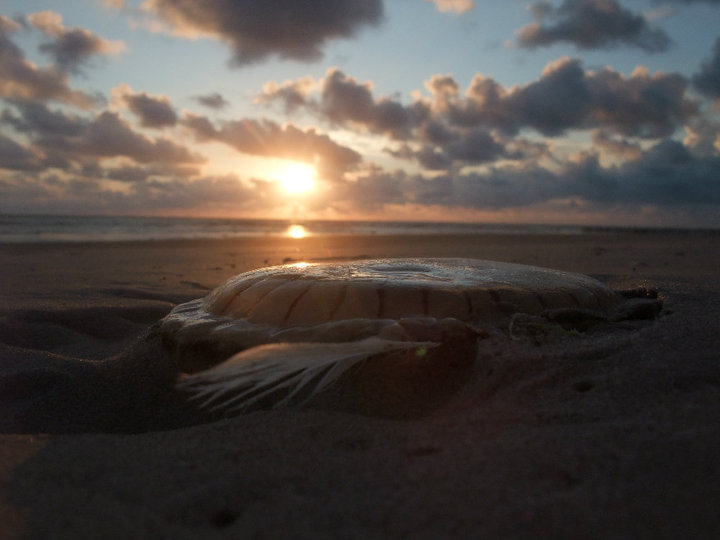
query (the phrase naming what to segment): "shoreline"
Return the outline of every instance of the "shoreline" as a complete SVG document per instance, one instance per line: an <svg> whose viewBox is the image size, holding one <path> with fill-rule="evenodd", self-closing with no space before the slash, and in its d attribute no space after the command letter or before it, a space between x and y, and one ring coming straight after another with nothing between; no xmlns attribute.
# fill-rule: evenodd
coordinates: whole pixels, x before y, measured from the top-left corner
<svg viewBox="0 0 720 540"><path fill-rule="evenodd" d="M672 234L678 232L719 234L720 228L648 226L619 226L615 225L538 223L529 224L452 222L279 219L193 218L138 216L11 215L0 215L0 243L49 243L160 241L191 239L197 240L259 238L272 239L295 236L299 233L315 236L362 235L392 236L397 235L473 234L530 235L624 234Z"/></svg>

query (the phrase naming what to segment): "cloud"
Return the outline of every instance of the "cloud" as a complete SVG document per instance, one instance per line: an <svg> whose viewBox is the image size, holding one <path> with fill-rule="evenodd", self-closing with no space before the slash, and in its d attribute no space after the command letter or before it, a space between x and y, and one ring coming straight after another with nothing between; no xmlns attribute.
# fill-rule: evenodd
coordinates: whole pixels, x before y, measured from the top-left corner
<svg viewBox="0 0 720 540"><path fill-rule="evenodd" d="M193 99L197 102L206 107L213 109L219 110L226 107L230 104L223 96L218 93L211 93L213 94L195 96Z"/></svg>
<svg viewBox="0 0 720 540"><path fill-rule="evenodd" d="M16 46L10 38L10 34L18 29L19 25L7 17L0 15L0 98L15 100L52 100L88 109L94 107L97 103L97 99L81 91L71 89L68 85L66 74L54 67L42 68L36 66L27 60L20 48Z"/></svg>
<svg viewBox="0 0 720 540"><path fill-rule="evenodd" d="M85 63L94 55L118 54L127 49L123 41L111 41L103 39L87 29L77 28L67 28L62 25L62 15L51 11L44 11L30 14L26 17L29 23L54 40L40 45L40 50L50 55L54 61L61 69L72 72L78 72L81 66Z"/></svg>
<svg viewBox="0 0 720 540"><path fill-rule="evenodd" d="M340 38L351 38L362 26L377 25L383 17L383 0L335 0L331 2L299 2L295 0L274 0L259 2L252 0L212 0L200 3L184 0L145 0L143 7L169 26L176 34L190 37L207 36L226 42L233 50L232 63L239 66L261 61L270 56L303 61L315 61L323 56L322 49L328 41Z"/></svg>
<svg viewBox="0 0 720 540"><path fill-rule="evenodd" d="M391 174L381 169L369 169L354 183L339 186L327 198L349 210L382 210L392 205L402 204L420 207L444 206L448 215L455 210L493 211L524 208L563 201L564 205L578 205L604 210L623 208L655 207L665 209L668 218L681 208L720 206L720 149L712 155L698 156L680 142L666 139L639 153L636 159L617 165L603 167L595 152L582 153L553 169L536 165L510 165L488 167L484 172L452 172L430 178L399 172Z"/></svg>
<svg viewBox="0 0 720 540"><path fill-rule="evenodd" d="M340 124L352 123L363 126L371 132L384 134L400 139L407 137L412 126L415 121L413 109L405 107L396 101L382 97L376 100L372 97L372 87L370 83L360 84L354 79L335 69L330 69L323 82L321 90L321 102L320 109L322 113L330 122Z"/></svg>
<svg viewBox="0 0 720 540"><path fill-rule="evenodd" d="M26 101L14 102L14 106L20 113L20 117L8 109L4 110L0 118L3 121L13 126L17 132L55 136L79 136L86 127L86 122L78 116L58 111L53 111L41 102Z"/></svg>
<svg viewBox="0 0 720 540"><path fill-rule="evenodd" d="M595 146L614 156L620 157L629 160L638 160L642 155L642 149L640 145L631 142L626 139L618 139L613 137L605 131L597 130L592 133L592 141Z"/></svg>
<svg viewBox="0 0 720 540"><path fill-rule="evenodd" d="M313 106L309 100L310 94L319 88L319 84L312 76L308 76L292 81L286 81L280 84L271 81L265 84L261 93L255 97L255 103L260 104L268 104L275 101L280 102L284 105L284 111L287 113L292 113L301 108Z"/></svg>
<svg viewBox="0 0 720 540"><path fill-rule="evenodd" d="M395 100L385 97L373 98L373 83L359 83L356 79L347 76L337 68L330 68L322 81L315 81L311 78L307 77L294 81L289 81L280 85L272 83L266 84L261 95L256 99L258 103L281 102L288 113L304 107L332 124L342 126L351 125L358 129L378 134L384 134L397 139L407 138L411 130L424 115L423 105L406 107ZM315 99L312 95L317 90L320 94L319 99Z"/></svg>
<svg viewBox="0 0 720 540"><path fill-rule="evenodd" d="M50 147L68 148L72 153L103 157L125 156L140 163L166 162L171 163L201 163L205 161L202 157L191 152L186 148L168 139L162 138L153 139L137 132L126 122L115 113L104 111L91 121L82 132L81 136L66 138L60 141L51 141Z"/></svg>
<svg viewBox="0 0 720 540"><path fill-rule="evenodd" d="M541 1L531 5L531 12L536 21L518 30L517 35L518 44L522 47L531 48L550 45L560 42L568 42L580 49L593 49L610 47L622 44L638 47L649 53L655 53L667 50L671 43L669 36L662 30L651 28L645 18L624 8L615 0L566 0L557 8L547 1Z"/></svg>
<svg viewBox="0 0 720 540"><path fill-rule="evenodd" d="M379 167L369 166L352 181L339 182L333 185L325 195L315 202L315 210L321 210L332 209L342 214L348 211L365 213L381 210L389 205L400 204L406 204L408 200L407 187L408 175L402 171L388 172Z"/></svg>
<svg viewBox="0 0 720 540"><path fill-rule="evenodd" d="M696 90L712 98L720 98L720 37L715 42L711 58L703 63L699 72L695 74L692 80L694 86Z"/></svg>
<svg viewBox="0 0 720 540"><path fill-rule="evenodd" d="M0 134L0 169L4 168L11 170L32 171L41 169L41 164L34 152L22 146L12 139Z"/></svg>
<svg viewBox="0 0 720 540"><path fill-rule="evenodd" d="M126 7L125 6L126 4L125 0L102 0L102 3L108 7L114 9L121 10Z"/></svg>
<svg viewBox="0 0 720 540"><path fill-rule="evenodd" d="M720 151L712 156L696 156L680 143L667 139L645 150L639 159L617 166L603 167L595 153L583 153L554 170L538 166L517 166L489 167L486 172L450 173L430 178L399 171L390 172L370 164L357 172L355 179L335 182L307 202L307 211L331 209L342 214L376 212L402 207L415 209L444 208L445 215L465 211L511 211L554 205L566 212L592 210L609 214L622 211L637 213L639 208L654 208L656 213L664 216L665 223L686 212L719 207L720 201ZM0 188L5 196L0 202L0 211L21 208L87 213L88 201L93 201L93 210L99 212L203 212L221 214L266 212L284 204L275 184L263 181L244 182L235 176L188 178L178 176L156 181L139 168L113 171L106 176L121 181L128 189L118 190L91 179L77 176L68 180L52 175L24 175L19 170L14 177L0 177Z"/></svg>
<svg viewBox="0 0 720 540"><path fill-rule="evenodd" d="M459 14L465 13L474 9L476 3L472 0L424 0L427 2L432 2L440 12L447 12Z"/></svg>
<svg viewBox="0 0 720 540"><path fill-rule="evenodd" d="M451 131L449 135L441 141L421 144L420 148L416 150L407 145L403 146L399 152L390 151L391 155L417 160L426 170L448 170L465 166L478 165L491 162L507 157L520 158L521 154L516 154L510 151L510 144L506 141L502 141L486 130L477 128L464 131Z"/></svg>
<svg viewBox="0 0 720 540"><path fill-rule="evenodd" d="M720 155L720 122L715 122L705 118L698 118L685 127L686 135L683 143L697 155L705 156Z"/></svg>
<svg viewBox="0 0 720 540"><path fill-rule="evenodd" d="M629 204L654 204L664 206L671 206L687 204L705 204L720 205L720 154L698 157L694 155L682 143L672 140L664 140L647 150L641 159L624 163L616 171L612 171L617 180L619 188L614 198Z"/></svg>
<svg viewBox="0 0 720 540"><path fill-rule="evenodd" d="M261 156L296 160L315 164L319 174L326 179L337 179L345 172L352 169L362 161L360 154L349 148L336 143L326 135L320 134L314 129L304 130L290 124L283 126L269 120L246 119L222 122L217 127L205 117L186 113L181 123L192 132L200 142L218 141L226 144L243 153Z"/></svg>
<svg viewBox="0 0 720 540"><path fill-rule="evenodd" d="M97 171L88 171L90 177L102 177L113 180L126 183L146 182L151 179L157 177L186 178L195 177L199 175L199 170L197 167L169 164L145 166L141 166L125 164L117 167L112 167L104 169L97 167Z"/></svg>
<svg viewBox="0 0 720 540"><path fill-rule="evenodd" d="M445 81L440 88L434 79L427 86L433 95L430 104L433 115L445 118L452 125L493 127L508 133L515 133L522 129L531 128L544 135L560 135L571 129L586 129L605 128L624 135L654 138L666 136L697 112L697 104L686 95L687 82L681 75L661 73L650 74L647 69L638 68L628 77L609 68L599 70L585 71L578 60L564 58L546 65L539 79L528 84L507 88L480 74L476 75L463 97L454 81Z"/></svg>
<svg viewBox="0 0 720 540"><path fill-rule="evenodd" d="M191 179L180 177L123 183L121 189L104 181L78 176L61 177L52 173L41 176L17 173L12 177L0 177L0 190L3 194L0 204L0 212L15 212L83 214L186 215L190 212L211 215L233 215L239 212L255 215L272 211L283 198L279 197L274 183L261 181L243 182L236 175L208 176Z"/></svg>
<svg viewBox="0 0 720 540"><path fill-rule="evenodd" d="M697 113L698 104L687 96L687 81L678 74L652 73L639 67L628 77L611 69L585 70L579 60L563 58L547 64L538 80L508 88L479 73L464 92L454 78L448 75L434 75L425 85L431 97L416 96L411 104L405 105L395 98L375 97L371 82L361 83L336 68L330 69L322 80L316 81L308 78L265 86L257 101L266 104L278 102L287 110L304 109L332 125L382 135L405 142L402 146L389 152L396 157L417 160L423 167L436 170L486 163L501 159L525 160L548 154L547 149L516 138L521 131L533 130L545 136L559 136L571 130L598 130L627 137L662 138L671 134Z"/></svg>
<svg viewBox="0 0 720 540"><path fill-rule="evenodd" d="M165 96L153 96L146 93L136 93L127 85L121 85L112 90L113 95L122 102L139 118L141 126L151 128L161 128L173 126L177 124L178 118L172 106L170 99Z"/></svg>
<svg viewBox="0 0 720 540"><path fill-rule="evenodd" d="M373 98L371 83L360 83L335 68L330 70L325 78L313 85L302 79L298 84L267 85L258 101L266 103L278 101L294 109L302 107L331 123L389 135L398 139L419 138L425 133L430 141L439 142L435 137L450 137L447 127L498 129L511 135L529 127L544 135L557 135L571 129L606 128L622 134L645 137L662 137L671 132L697 112L697 104L686 95L687 82L681 75L661 73L651 74L647 69L638 68L628 77L609 68L585 71L578 59L563 58L547 65L537 81L508 88L481 74L476 74L463 96L459 84L449 75L435 75L425 84L431 99L418 99L407 107L392 98ZM320 89L318 98L311 91L316 88Z"/></svg>
<svg viewBox="0 0 720 540"><path fill-rule="evenodd" d="M45 104L28 102L18 102L14 105L20 116L5 110L0 119L26 135L33 142L33 147L55 162L57 167L65 168L86 162L90 158L124 157L139 163L198 164L205 162L205 158L181 145L165 138L152 138L136 131L116 113L105 111L89 119L50 110Z"/></svg>

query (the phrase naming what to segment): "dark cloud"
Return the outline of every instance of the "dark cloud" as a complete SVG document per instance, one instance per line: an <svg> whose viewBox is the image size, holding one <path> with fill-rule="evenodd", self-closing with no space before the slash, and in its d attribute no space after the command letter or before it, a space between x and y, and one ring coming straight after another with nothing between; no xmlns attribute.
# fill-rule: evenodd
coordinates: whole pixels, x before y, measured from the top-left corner
<svg viewBox="0 0 720 540"><path fill-rule="evenodd" d="M700 157L692 155L684 145L672 140L664 140L648 149L637 159L627 161L618 166L602 167L597 155L590 153L563 165L561 169L545 179L545 198L559 198L578 197L590 203L617 204L633 206L648 205L667 207L700 204L720 205L720 156Z"/></svg>
<svg viewBox="0 0 720 540"><path fill-rule="evenodd" d="M280 85L267 84L258 100L263 103L278 102L293 110L303 108L332 124L387 136L404 142L402 147L389 151L394 156L418 161L425 168L439 170L491 162L500 159L534 159L548 153L546 149L519 139L503 140L517 135L523 130L532 129L545 136L559 136L570 130L601 130L626 137L661 138L671 134L696 114L698 106L687 94L687 81L679 74L651 73L640 67L627 77L609 68L586 72L578 60L564 58L546 65L540 78L527 84L508 88L478 73L464 93L451 75L433 76L426 84L431 98L419 98L407 106L394 99L374 97L371 83L360 83L336 69L329 70L326 77L318 82L305 79Z"/></svg>
<svg viewBox="0 0 720 540"><path fill-rule="evenodd" d="M505 104L506 116L510 123L520 121L520 126L529 126L546 135L559 135L570 127L581 127L590 110L597 101L593 101L589 80L579 61L564 59L546 66L540 79L506 94ZM497 99L499 93L493 88L488 95L484 91L488 88L484 85L471 85L472 107L480 106L487 113L494 114L490 109L488 97L492 100ZM623 100L617 100L618 104Z"/></svg>
<svg viewBox="0 0 720 540"><path fill-rule="evenodd" d="M200 104L209 108L219 110L226 107L230 104L223 96L218 93L211 93L213 94L195 96L194 99Z"/></svg>
<svg viewBox="0 0 720 540"><path fill-rule="evenodd" d="M412 107L406 107L394 100L383 97L375 100L372 95L372 85L360 83L336 69L329 71L324 80L321 92L321 111L331 122L342 124L349 122L358 125L363 125L370 131L374 133L386 134L394 138L401 139L407 138L414 124L417 124L422 112Z"/></svg>
<svg viewBox="0 0 720 540"><path fill-rule="evenodd" d="M342 213L348 210L364 212L371 212L381 210L388 205L399 204L404 204L408 202L407 184L408 176L402 171L388 172L378 167L370 167L353 181L340 182L332 186L331 191L326 196L317 201L315 210L332 209Z"/></svg>
<svg viewBox="0 0 720 540"><path fill-rule="evenodd" d="M500 157L505 155L505 147L501 144L490 134L486 131L481 129L475 129L465 133L461 137L445 145L444 150L453 161L459 161L470 164L478 164L493 161Z"/></svg>
<svg viewBox="0 0 720 540"><path fill-rule="evenodd" d="M670 223L674 215L716 208L720 205L720 148L711 155L699 155L691 148L668 138L642 152L639 156L620 165L603 165L597 154L588 151L554 167L519 165L489 166L482 172L452 172L428 178L400 171L388 172L377 166L366 165L356 170L352 178L332 183L307 201L307 211L331 209L336 212L380 212L400 206L419 210L445 208L449 215L456 211L511 211L553 205L566 210L574 207L582 210L637 212L638 207L652 209ZM233 174L223 177L199 177L163 167L130 165L102 170L93 162L79 175L64 177L52 174L25 174L21 166L0 178L0 211L15 210L39 211L48 210L87 213L89 200L95 212L205 211L211 213L246 211L251 213L272 211L274 205L282 206L287 199L280 196L277 184L264 181L243 182ZM125 183L126 189L118 190L98 181L99 177ZM0 138L0 160L10 155ZM30 154L19 152L20 159L30 158Z"/></svg>
<svg viewBox="0 0 720 540"><path fill-rule="evenodd" d="M654 138L667 136L698 112L698 104L686 95L687 81L679 74L657 72L655 75L643 68L637 68L628 78L609 68L589 73L586 77L591 97L591 105L584 120L585 127L605 127L624 135Z"/></svg>
<svg viewBox="0 0 720 540"><path fill-rule="evenodd" d="M433 94L432 108L454 125L465 126L479 125L496 128L508 133L514 133L524 128L532 128L544 135L559 135L570 129L585 129L604 128L626 135L655 138L668 135L697 112L697 104L686 96L687 83L681 75L661 73L652 74L640 67L628 77L608 68L596 71L585 71L578 60L565 58L549 64L543 71L541 78L528 84L507 89L481 75L476 76L463 98L456 93L442 92Z"/></svg>
<svg viewBox="0 0 720 540"><path fill-rule="evenodd" d="M451 137L435 144L424 143L418 151L413 151L406 146L405 157L416 159L424 168L432 170L447 170L458 167L476 165L492 162L511 155L504 143L498 140L490 133L482 129L472 129L462 132L454 131Z"/></svg>
<svg viewBox="0 0 720 540"><path fill-rule="evenodd" d="M220 140L221 135L212 122L206 117L189 113L185 113L180 123L191 131L199 142L209 142L215 140Z"/></svg>
<svg viewBox="0 0 720 540"><path fill-rule="evenodd" d="M373 124L372 118L375 105L371 84L359 84L355 79L347 77L340 70L334 69L328 73L324 80L321 92L322 102L322 110L325 116L332 122L340 124L350 121Z"/></svg>
<svg viewBox="0 0 720 540"><path fill-rule="evenodd" d="M555 7L548 1L537 2L531 6L531 11L536 21L522 28L517 32L518 44L522 47L532 48L551 45L558 42L569 42L581 49L593 49L614 46L621 44L635 46L651 53L666 51L672 42L669 37L663 30L651 28L645 18L624 8L615 0L565 0L559 7Z"/></svg>
<svg viewBox="0 0 720 540"><path fill-rule="evenodd" d="M80 135L85 128L86 122L78 116L58 111L53 111L43 103L32 101L20 101L11 103L20 114L19 116L9 109L3 111L0 120L13 126L16 131L31 134L36 133L45 135L76 136Z"/></svg>
<svg viewBox="0 0 720 540"><path fill-rule="evenodd" d="M58 67L67 71L76 72L93 56L97 55L116 54L126 49L122 41L109 41L102 38L87 29L79 28L67 28L62 25L62 15L51 11L45 11L27 15L28 22L54 40L40 44L40 50L50 55Z"/></svg>
<svg viewBox="0 0 720 540"><path fill-rule="evenodd" d="M539 79L528 84L505 88L492 79L478 73L463 96L454 78L446 75L432 77L426 85L433 99L417 101L407 107L389 98L373 99L371 84L361 84L334 68L317 86L321 89L319 99L313 97L306 81L266 87L260 102L291 100L292 107L304 107L332 123L363 128L374 133L384 133L396 138L415 138L437 143L452 138L448 126L471 128L498 129L506 133L517 133L520 129L531 128L545 135L557 135L571 129L607 128L623 134L647 137L662 137L673 131L697 111L697 104L686 96L687 82L681 75L661 73L651 74L641 67L627 77L609 68L596 71L585 71L579 60L564 58L546 65Z"/></svg>
<svg viewBox="0 0 720 540"><path fill-rule="evenodd" d="M265 84L261 93L255 97L255 102L259 104L269 104L273 102L278 102L283 105L285 113L293 113L299 109L306 107L313 107L313 104L309 97L315 89L317 85L315 81L312 77L306 77L293 81L287 81L281 84L270 82Z"/></svg>
<svg viewBox="0 0 720 540"><path fill-rule="evenodd" d="M703 62L700 70L692 79L695 89L708 96L714 98L720 98L720 37L715 42L713 49L712 55L709 60Z"/></svg>
<svg viewBox="0 0 720 540"><path fill-rule="evenodd" d="M0 134L0 169L5 168L5 169L26 171L39 170L41 165L35 154L30 150L24 147L12 139Z"/></svg>
<svg viewBox="0 0 720 540"><path fill-rule="evenodd" d="M0 177L0 192L4 193L0 201L0 212L39 212L77 214L158 214L184 212L203 213L218 215L233 215L239 211L251 215L258 212L270 212L282 197L278 197L277 186L271 182L242 182L236 175L199 177L191 180L181 177L158 180L128 182L123 190L117 190L93 179L79 176L64 178L54 175L24 175L19 173L12 177Z"/></svg>
<svg viewBox="0 0 720 540"><path fill-rule="evenodd" d="M397 139L403 139L408 137L413 126L423 114L422 108L406 107L391 98L373 98L372 83L359 83L356 79L347 76L337 68L331 68L325 78L318 84L307 78L285 83L281 85L267 84L257 101L261 103L276 101L283 103L286 111L291 112L302 107L312 110L331 123L337 125L353 125L357 128L374 133L387 135ZM318 87L320 92L319 101L312 98L311 94Z"/></svg>
<svg viewBox="0 0 720 540"><path fill-rule="evenodd" d="M180 145L168 139L162 138L153 139L133 130L131 126L115 113L105 111L89 122L81 137L67 139L62 142L69 143L73 152L103 157L125 156L140 163L164 162L171 163L201 163L205 161L202 157L189 151L186 147Z"/></svg>
<svg viewBox="0 0 720 540"><path fill-rule="evenodd" d="M663 206L688 205L720 205L720 155L697 157L690 153L684 145L676 141L665 140L650 148L641 159L627 162L611 172L618 184L618 191L613 199L628 204L651 204Z"/></svg>
<svg viewBox="0 0 720 540"><path fill-rule="evenodd" d="M93 170L84 169L85 176L94 177L102 177L126 183L147 182L149 179L157 177L188 178L198 176L200 171L197 167L191 167L179 165L171 165L167 164L164 166L148 166L126 165L104 169L97 167Z"/></svg>
<svg viewBox="0 0 720 540"><path fill-rule="evenodd" d="M281 126L269 120L247 119L223 122L217 127L205 117L187 114L182 121L184 126L190 129L200 142L215 141L223 142L241 152L254 155L297 160L309 163L315 163L320 175L329 179L335 179L361 162L361 156L353 150L336 143L326 135L320 134L314 129L303 130L292 125Z"/></svg>
<svg viewBox="0 0 720 540"><path fill-rule="evenodd" d="M634 159L615 166L603 166L595 153L583 153L553 169L536 165L490 167L484 172L450 173L429 178L401 173L389 174L381 170L370 171L359 184L343 187L332 195L333 199L342 200L348 206L354 202L346 193L360 197L360 187L364 192L358 210L379 209L392 204L402 204L426 206L446 206L451 213L453 209L485 210L493 211L547 204L556 201L572 201L595 209L648 207L663 208L669 212L682 207L690 208L695 205L720 206L720 149L712 156L697 156L681 143L668 139L649 148Z"/></svg>
<svg viewBox="0 0 720 540"><path fill-rule="evenodd" d="M123 167L111 168L107 170L105 174L107 178L118 181L131 183L145 181L150 177L153 176L152 172L143 167L133 166L125 166Z"/></svg>
<svg viewBox="0 0 720 540"><path fill-rule="evenodd" d="M720 122L715 122L705 118L698 118L684 127L687 133L684 143L696 154L703 156L710 156L720 154Z"/></svg>
<svg viewBox="0 0 720 540"><path fill-rule="evenodd" d="M273 55L283 58L306 61L317 60L322 57L322 48L328 40L352 37L362 26L379 24L383 14L382 0L335 0L331 2L284 0L268 0L261 2L250 0L212 0L201 2L190 0L149 0L145 6L171 27L176 33L190 35L209 35L228 43L233 51L233 64L242 65L260 61Z"/></svg>
<svg viewBox="0 0 720 540"><path fill-rule="evenodd" d="M14 106L19 115L7 110L3 112L1 119L30 138L34 147L59 164L81 163L90 158L126 157L139 163L199 164L205 161L203 157L166 138L152 138L136 131L116 113L105 111L90 119L51 110L44 104L28 102L16 102Z"/></svg>
<svg viewBox="0 0 720 540"><path fill-rule="evenodd" d="M122 96L129 109L138 117L142 126L152 128L159 128L170 127L176 125L178 118L173 108L169 98L162 96L152 96L145 93L134 93L128 92Z"/></svg>
<svg viewBox="0 0 720 540"><path fill-rule="evenodd" d="M54 67L42 68L36 66L27 60L20 48L15 45L10 38L10 34L19 28L19 24L0 14L0 98L16 100L38 100L42 101L53 100L84 108L90 108L97 104L96 99L81 91L71 89L68 85L66 74Z"/></svg>

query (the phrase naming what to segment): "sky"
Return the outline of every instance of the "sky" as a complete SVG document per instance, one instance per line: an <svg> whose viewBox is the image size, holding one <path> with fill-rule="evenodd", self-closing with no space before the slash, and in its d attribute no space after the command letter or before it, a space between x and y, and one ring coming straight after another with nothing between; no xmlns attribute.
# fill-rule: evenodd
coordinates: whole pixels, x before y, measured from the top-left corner
<svg viewBox="0 0 720 540"><path fill-rule="evenodd" d="M352 219L577 224L664 227L720 227L720 0L339 0L2 0L0 7L0 213L225 217L285 219Z"/></svg>

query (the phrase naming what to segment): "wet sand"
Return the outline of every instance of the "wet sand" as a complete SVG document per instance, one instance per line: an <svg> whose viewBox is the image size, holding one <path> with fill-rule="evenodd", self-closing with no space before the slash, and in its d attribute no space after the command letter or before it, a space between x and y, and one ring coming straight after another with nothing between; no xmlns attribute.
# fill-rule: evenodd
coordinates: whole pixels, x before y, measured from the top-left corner
<svg viewBox="0 0 720 540"><path fill-rule="evenodd" d="M77 244L0 244L0 538L276 538L470 538L716 538L720 533L720 302L720 233L600 233L583 235L369 236ZM178 303L201 296L232 275L258 267L286 262L413 256L482 258L550 267L589 274L620 290L640 286L657 289L665 299L665 310L655 321L594 338L575 337L562 343L519 343L494 352L473 379L441 408L418 420L400 420L313 409L264 411L196 426L141 432L130 420L152 396L151 376L139 375L133 387L112 388L113 378L94 381L104 359L123 354L148 327Z"/></svg>

